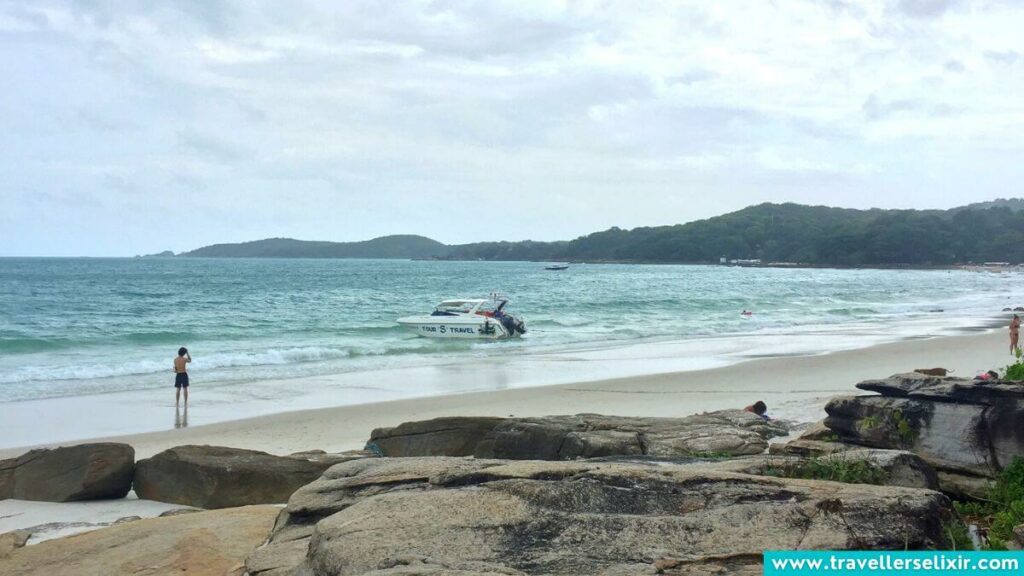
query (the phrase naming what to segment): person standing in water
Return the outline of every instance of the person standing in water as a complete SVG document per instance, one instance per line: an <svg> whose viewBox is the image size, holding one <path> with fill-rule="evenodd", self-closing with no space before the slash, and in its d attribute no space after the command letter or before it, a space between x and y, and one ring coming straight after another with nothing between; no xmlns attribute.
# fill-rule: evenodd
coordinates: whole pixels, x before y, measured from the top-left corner
<svg viewBox="0 0 1024 576"><path fill-rule="evenodd" d="M1014 314L1009 326L1010 344L1010 353L1015 354L1018 347L1019 334L1021 322L1018 315Z"/></svg>
<svg viewBox="0 0 1024 576"><path fill-rule="evenodd" d="M175 384L176 392L176 405L179 403L181 394L183 388L186 407L188 400L189 377L187 371L187 364L192 361L191 357L188 351L185 347L181 347L178 352L178 357L174 359Z"/></svg>

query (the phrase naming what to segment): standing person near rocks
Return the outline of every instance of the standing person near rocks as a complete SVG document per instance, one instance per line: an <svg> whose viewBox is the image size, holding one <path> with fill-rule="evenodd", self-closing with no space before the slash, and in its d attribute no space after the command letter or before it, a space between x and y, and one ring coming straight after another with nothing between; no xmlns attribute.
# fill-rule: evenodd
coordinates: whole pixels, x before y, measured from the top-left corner
<svg viewBox="0 0 1024 576"><path fill-rule="evenodd" d="M187 371L187 364L192 361L190 354L184 346L178 349L178 357L174 359L175 384L176 392L176 405L179 403L181 395L182 389L184 390L185 403L187 407L188 397L189 377Z"/></svg>
<svg viewBox="0 0 1024 576"><path fill-rule="evenodd" d="M1018 347L1019 333L1021 322L1018 315L1014 314L1009 326L1010 344L1010 353L1015 354Z"/></svg>

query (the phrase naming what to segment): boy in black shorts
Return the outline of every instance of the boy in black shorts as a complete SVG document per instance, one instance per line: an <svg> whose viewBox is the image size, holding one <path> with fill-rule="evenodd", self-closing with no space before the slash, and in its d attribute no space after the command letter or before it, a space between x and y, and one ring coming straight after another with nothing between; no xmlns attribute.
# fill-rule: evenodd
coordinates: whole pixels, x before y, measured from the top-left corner
<svg viewBox="0 0 1024 576"><path fill-rule="evenodd" d="M181 347L178 352L178 357L174 359L175 384L176 392L176 405L179 403L182 389L184 389L185 404L187 405L188 395L189 377L187 371L187 364L192 361L191 357L188 351L185 347Z"/></svg>

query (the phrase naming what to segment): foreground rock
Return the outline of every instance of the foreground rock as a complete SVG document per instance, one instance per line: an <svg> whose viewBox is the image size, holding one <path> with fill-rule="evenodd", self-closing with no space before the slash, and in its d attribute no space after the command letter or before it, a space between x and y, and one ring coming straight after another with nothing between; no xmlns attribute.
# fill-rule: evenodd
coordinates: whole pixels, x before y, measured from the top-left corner
<svg viewBox="0 0 1024 576"><path fill-rule="evenodd" d="M0 560L0 573L23 576L101 576L179 574L194 576L223 576L244 574L244 557L265 540L279 511L276 506L260 506L197 513L165 518L144 519L63 538L51 540L16 550Z"/></svg>
<svg viewBox="0 0 1024 576"><path fill-rule="evenodd" d="M368 446L389 457L444 456L474 456L478 458L561 460L615 456L649 455L669 458L712 454L721 455L747 455L765 452L770 437L785 435L787 429L782 424L766 422L756 415L738 410L729 410L676 418L619 417L590 414L528 418L453 417L406 423L393 427L373 430Z"/></svg>
<svg viewBox="0 0 1024 576"><path fill-rule="evenodd" d="M313 452L289 456L276 456L263 452L226 447L189 445L168 449L150 458L138 462L134 480L135 493L141 498L211 509L259 504L284 503L296 489L316 479L330 466L350 459L366 457L362 452L337 455Z"/></svg>
<svg viewBox="0 0 1024 576"><path fill-rule="evenodd" d="M109 443L94 443L50 449L39 449L28 452L16 458L0 461L0 499L12 498L26 500L57 502L123 498L131 488L134 468L134 449L127 444Z"/></svg>
<svg viewBox="0 0 1024 576"><path fill-rule="evenodd" d="M15 550L24 547L31 536L31 532L27 530L16 530L0 534L0 559L6 558Z"/></svg>
<svg viewBox="0 0 1024 576"><path fill-rule="evenodd" d="M334 466L321 479L296 491L277 523L270 543L252 554L246 564L251 575L278 576L298 569L302 575L427 574L599 574L603 575L740 573L760 574L761 553L767 549L924 549L943 545L942 519L950 513L948 499L935 491L765 477L699 469L684 465L652 465L590 462L510 461L436 457L367 459Z"/></svg>
<svg viewBox="0 0 1024 576"><path fill-rule="evenodd" d="M937 470L943 490L955 494L982 496L990 480L1016 457L1024 457L1024 384L998 381L977 382L960 378L930 376L913 373L862 382L857 387L880 395L835 398L828 403L826 425L843 442L872 447L909 450L919 455Z"/></svg>

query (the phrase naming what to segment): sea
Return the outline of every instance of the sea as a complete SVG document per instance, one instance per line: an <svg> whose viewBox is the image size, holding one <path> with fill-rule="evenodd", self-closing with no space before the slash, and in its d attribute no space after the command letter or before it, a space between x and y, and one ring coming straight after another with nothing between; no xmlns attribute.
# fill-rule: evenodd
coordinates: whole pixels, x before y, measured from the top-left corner
<svg viewBox="0 0 1024 576"><path fill-rule="evenodd" d="M1024 303L1024 287L1019 274L954 270L790 269L676 265L573 264L565 271L546 271L543 263L365 260L133 258L121 259L0 258L0 403L166 388L172 385L172 360L181 345L192 351L192 381L203 389L258 390L258 381L458 364L472 382L473 368L510 358L552 357L613 358L624 350L669 342L683 345L692 367L707 367L763 355L819 353L901 339L956 333L988 326L1003 308ZM500 292L512 299L508 309L525 320L529 332L520 339L491 342L433 340L416 336L395 324L398 317L429 312L442 299L481 297ZM417 395L417 382L410 381L389 397ZM649 362L631 362L629 371L652 369ZM587 378L625 375L598 369Z"/></svg>

